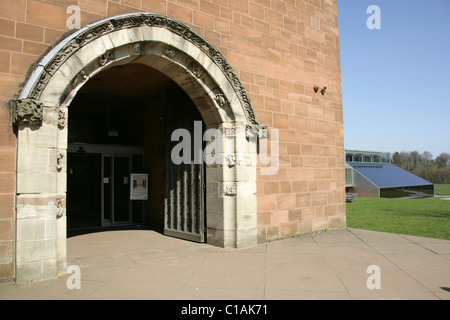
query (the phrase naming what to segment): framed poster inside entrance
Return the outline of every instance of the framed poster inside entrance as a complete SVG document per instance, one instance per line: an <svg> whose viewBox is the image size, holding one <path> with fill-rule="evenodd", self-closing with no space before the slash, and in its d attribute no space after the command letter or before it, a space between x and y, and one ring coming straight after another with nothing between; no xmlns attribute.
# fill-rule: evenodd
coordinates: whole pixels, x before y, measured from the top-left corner
<svg viewBox="0 0 450 320"><path fill-rule="evenodd" d="M130 200L147 200L148 196L148 174L130 174L131 181L130 186Z"/></svg>

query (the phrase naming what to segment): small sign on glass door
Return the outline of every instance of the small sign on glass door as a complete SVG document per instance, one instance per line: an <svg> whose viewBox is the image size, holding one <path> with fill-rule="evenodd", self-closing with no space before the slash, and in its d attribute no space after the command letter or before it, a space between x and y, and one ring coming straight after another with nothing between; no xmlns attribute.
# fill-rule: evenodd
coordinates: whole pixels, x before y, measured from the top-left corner
<svg viewBox="0 0 450 320"><path fill-rule="evenodd" d="M130 195L130 200L147 200L148 196L148 174L131 174Z"/></svg>

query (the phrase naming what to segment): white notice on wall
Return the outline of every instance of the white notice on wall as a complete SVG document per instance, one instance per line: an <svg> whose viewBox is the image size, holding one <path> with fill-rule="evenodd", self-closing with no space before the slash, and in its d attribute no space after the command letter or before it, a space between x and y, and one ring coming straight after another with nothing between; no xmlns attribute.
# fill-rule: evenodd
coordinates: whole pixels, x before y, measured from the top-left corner
<svg viewBox="0 0 450 320"><path fill-rule="evenodd" d="M148 194L148 174L131 174L130 195L130 200L147 200Z"/></svg>

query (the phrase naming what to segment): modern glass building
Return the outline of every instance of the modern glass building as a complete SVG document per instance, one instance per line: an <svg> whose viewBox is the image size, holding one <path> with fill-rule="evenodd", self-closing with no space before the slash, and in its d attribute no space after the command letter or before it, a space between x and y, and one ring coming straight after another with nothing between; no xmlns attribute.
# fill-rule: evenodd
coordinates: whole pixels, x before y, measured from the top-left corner
<svg viewBox="0 0 450 320"><path fill-rule="evenodd" d="M352 151L346 154L346 187L347 193L357 193L359 196L366 197L403 198L409 198L434 197L434 185L427 181L392 164L387 161L386 153L375 153L360 151ZM348 159L354 159L350 162Z"/></svg>
<svg viewBox="0 0 450 320"><path fill-rule="evenodd" d="M390 153L384 152L363 151L351 150L346 150L346 162L367 162L374 163L372 162L379 163L391 163L390 159L391 159Z"/></svg>

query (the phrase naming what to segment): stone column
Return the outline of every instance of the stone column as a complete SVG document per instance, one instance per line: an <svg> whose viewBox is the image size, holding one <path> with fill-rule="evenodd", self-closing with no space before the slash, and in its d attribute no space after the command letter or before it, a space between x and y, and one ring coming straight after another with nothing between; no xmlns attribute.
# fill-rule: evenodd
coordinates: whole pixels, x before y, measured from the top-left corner
<svg viewBox="0 0 450 320"><path fill-rule="evenodd" d="M225 124L220 127L222 133L215 145L221 144L223 153L216 155L216 162L207 166L207 226L208 244L229 248L241 248L255 246L257 242L257 217L256 194L256 148L246 136L244 126Z"/></svg>
<svg viewBox="0 0 450 320"><path fill-rule="evenodd" d="M60 271L65 267L66 251L65 199L66 191L65 161L67 146L67 135L64 115L66 110L55 107L45 107L37 101L28 99L13 101L13 124L18 127L17 162L16 240L16 279L18 283L55 278Z"/></svg>

